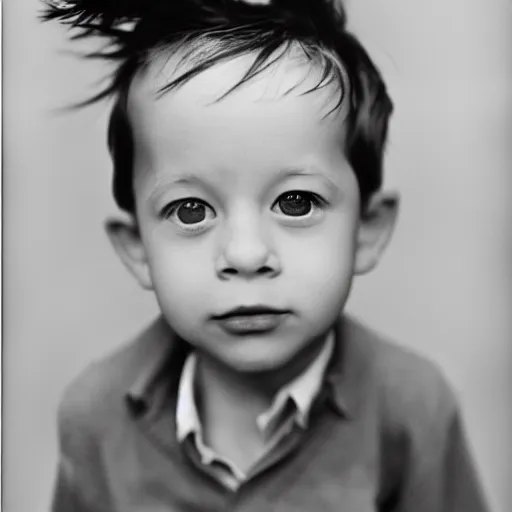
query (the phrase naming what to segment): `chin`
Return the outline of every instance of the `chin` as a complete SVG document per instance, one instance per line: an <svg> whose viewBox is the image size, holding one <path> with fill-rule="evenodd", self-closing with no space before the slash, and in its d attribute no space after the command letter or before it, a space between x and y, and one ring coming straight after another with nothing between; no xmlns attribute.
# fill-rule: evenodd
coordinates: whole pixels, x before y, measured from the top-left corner
<svg viewBox="0 0 512 512"><path fill-rule="evenodd" d="M294 356L286 357L276 357L276 354L267 354L261 357L243 357L235 359L230 358L230 360L225 362L232 368L241 373L266 373L279 370L287 365Z"/></svg>

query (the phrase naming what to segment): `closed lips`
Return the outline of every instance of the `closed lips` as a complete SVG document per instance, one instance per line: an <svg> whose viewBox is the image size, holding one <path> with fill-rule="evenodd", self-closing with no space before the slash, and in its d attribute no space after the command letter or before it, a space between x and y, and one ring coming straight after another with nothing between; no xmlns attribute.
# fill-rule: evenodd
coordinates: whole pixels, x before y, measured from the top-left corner
<svg viewBox="0 0 512 512"><path fill-rule="evenodd" d="M271 315L279 315L289 313L289 311L287 310L273 308L266 306L242 306L237 308L236 308L219 315L216 315L212 318L219 320L235 317L246 316Z"/></svg>

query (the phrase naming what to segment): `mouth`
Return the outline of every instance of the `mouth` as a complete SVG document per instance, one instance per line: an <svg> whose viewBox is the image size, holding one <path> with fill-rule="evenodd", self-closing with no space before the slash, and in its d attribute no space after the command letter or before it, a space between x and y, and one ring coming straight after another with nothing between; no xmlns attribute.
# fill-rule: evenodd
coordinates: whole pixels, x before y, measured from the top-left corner
<svg viewBox="0 0 512 512"><path fill-rule="evenodd" d="M241 306L218 315L215 315L211 318L218 323L226 331L232 334L244 334L268 332L276 329L291 312L289 310L279 309L267 306L259 305L257 306Z"/></svg>
<svg viewBox="0 0 512 512"><path fill-rule="evenodd" d="M217 320L222 320L234 317L259 316L262 315L277 315L286 314L290 312L289 310L279 309L268 306L262 305L257 305L255 306L241 306L228 311L224 313L218 315L214 315L213 318Z"/></svg>

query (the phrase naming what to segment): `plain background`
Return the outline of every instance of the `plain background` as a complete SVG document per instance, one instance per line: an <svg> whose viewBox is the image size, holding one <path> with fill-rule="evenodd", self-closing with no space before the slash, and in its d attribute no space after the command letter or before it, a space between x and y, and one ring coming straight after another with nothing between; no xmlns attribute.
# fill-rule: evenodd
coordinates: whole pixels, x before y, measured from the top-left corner
<svg viewBox="0 0 512 512"><path fill-rule="evenodd" d="M404 197L399 224L390 249L376 273L357 281L348 308L375 328L437 361L458 391L474 455L495 512L512 511L512 350L510 346L512 331L512 37L512 1L504 0L351 0L348 5L354 31L359 35L382 70L396 104L386 165L388 186L397 186ZM105 144L106 108L104 104L71 114L57 113L59 107L84 98L106 68L94 62L85 63L69 53L63 28L37 23L38 0L12 0L4 2L4 410L4 511L9 512L42 512L47 510L56 464L56 408L65 385L89 362L125 342L156 314L156 304L150 295L139 290L114 255L101 228L105 217L117 213L110 195L110 164Z"/></svg>

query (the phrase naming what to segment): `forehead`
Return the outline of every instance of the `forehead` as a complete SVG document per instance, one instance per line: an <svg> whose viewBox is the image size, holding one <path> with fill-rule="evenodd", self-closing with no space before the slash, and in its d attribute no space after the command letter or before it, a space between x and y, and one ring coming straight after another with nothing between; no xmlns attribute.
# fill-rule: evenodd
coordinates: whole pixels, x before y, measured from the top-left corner
<svg viewBox="0 0 512 512"><path fill-rule="evenodd" d="M258 161L260 157L281 157L290 153L319 151L333 145L339 148L344 137L345 119L347 113L347 102L343 101L340 108L333 110L340 98L339 82L333 81L317 88L322 79L323 70L319 65L297 52L291 51L247 82L224 96L235 84L239 83L254 61L255 55L247 54L221 62L202 72L181 86L159 95L160 90L191 66L180 50L169 54L159 54L133 81L128 99L128 110L137 151L154 159L168 157L171 151L174 159L183 157L199 159L201 155L194 155L199 146L204 157L236 160L250 154L252 159Z"/></svg>

